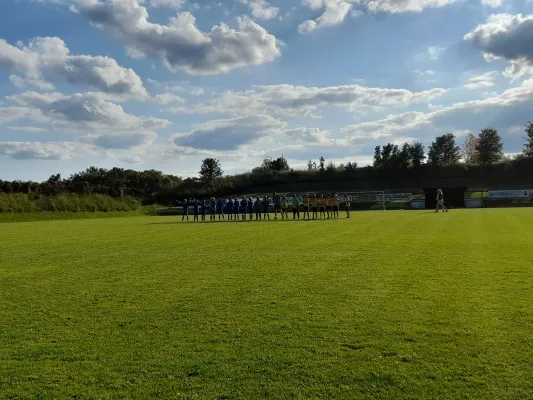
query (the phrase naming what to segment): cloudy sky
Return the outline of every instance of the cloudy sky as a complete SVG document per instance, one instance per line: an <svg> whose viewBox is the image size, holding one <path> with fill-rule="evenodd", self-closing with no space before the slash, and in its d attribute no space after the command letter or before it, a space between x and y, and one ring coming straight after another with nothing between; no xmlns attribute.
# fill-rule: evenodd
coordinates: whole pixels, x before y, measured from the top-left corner
<svg viewBox="0 0 533 400"><path fill-rule="evenodd" d="M199 0L2 0L0 22L0 179L46 179L54 172L66 176L90 166L161 170L178 175L195 175L204 157L219 157L227 174L243 172L259 164L263 157L284 155L293 166L305 166L309 158L370 163L375 145L420 140L428 145L436 135L452 132L460 137L487 127L497 128L503 136L505 153L522 151L525 123L533 118L533 0L227 0L219 2Z"/></svg>

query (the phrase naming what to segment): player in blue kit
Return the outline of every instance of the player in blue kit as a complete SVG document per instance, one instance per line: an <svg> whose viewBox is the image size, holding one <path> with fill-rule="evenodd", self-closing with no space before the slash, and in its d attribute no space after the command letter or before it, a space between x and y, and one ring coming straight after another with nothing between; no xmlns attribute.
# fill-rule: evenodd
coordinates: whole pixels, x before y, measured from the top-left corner
<svg viewBox="0 0 533 400"><path fill-rule="evenodd" d="M196 222L198 222L199 218L199 202L196 198L193 202L194 219L192 219Z"/></svg>
<svg viewBox="0 0 533 400"><path fill-rule="evenodd" d="M263 214L263 220L265 220L268 218L269 221L270 219L269 210L270 204L270 200L267 195L265 197L262 202Z"/></svg>
<svg viewBox="0 0 533 400"><path fill-rule="evenodd" d="M204 199L201 204L201 218L202 222L204 222L206 221L207 205L207 204Z"/></svg>
<svg viewBox="0 0 533 400"><path fill-rule="evenodd" d="M261 217L262 203L259 197L257 197L255 202L254 203L253 207L255 214L256 218L256 222L258 220L261 220Z"/></svg>
<svg viewBox="0 0 533 400"><path fill-rule="evenodd" d="M239 202L237 198L235 198L233 202L233 207L234 221L238 221L239 217Z"/></svg>
<svg viewBox="0 0 533 400"><path fill-rule="evenodd" d="M246 217L247 203L248 203L245 197L244 199L244 196L240 203L240 210L242 217L243 222L245 219L246 221Z"/></svg>
<svg viewBox="0 0 533 400"><path fill-rule="evenodd" d="M247 211L249 215L249 219L252 220L253 220L254 206L254 202L251 196L248 200L247 207Z"/></svg>
<svg viewBox="0 0 533 400"><path fill-rule="evenodd" d="M222 218L222 220L226 219L224 217L223 211L224 213L224 201L223 199L219 199L217 202L217 210L218 218L219 222Z"/></svg>
<svg viewBox="0 0 533 400"><path fill-rule="evenodd" d="M227 199L225 203L225 212L227 216L227 221L231 221L232 219L233 203L231 199Z"/></svg>
<svg viewBox="0 0 533 400"><path fill-rule="evenodd" d="M210 221L215 221L216 217L217 202L216 201L214 197L211 198L210 209Z"/></svg>
<svg viewBox="0 0 533 400"><path fill-rule="evenodd" d="M189 204L187 199L186 198L182 204L181 202L182 210L182 223L185 219L186 217L187 221L189 220L188 217L188 212Z"/></svg>

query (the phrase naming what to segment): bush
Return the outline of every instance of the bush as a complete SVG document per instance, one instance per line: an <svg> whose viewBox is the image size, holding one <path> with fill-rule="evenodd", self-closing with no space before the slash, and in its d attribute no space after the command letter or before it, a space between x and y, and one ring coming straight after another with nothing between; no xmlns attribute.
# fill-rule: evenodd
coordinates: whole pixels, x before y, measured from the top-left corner
<svg viewBox="0 0 533 400"><path fill-rule="evenodd" d="M120 211L125 212L138 210L141 206L141 202L135 198L127 196L123 198L114 198L104 195L82 195L62 193L56 196L46 196L42 195L36 196L30 194L16 193L0 193L0 213L48 212L109 212Z"/></svg>

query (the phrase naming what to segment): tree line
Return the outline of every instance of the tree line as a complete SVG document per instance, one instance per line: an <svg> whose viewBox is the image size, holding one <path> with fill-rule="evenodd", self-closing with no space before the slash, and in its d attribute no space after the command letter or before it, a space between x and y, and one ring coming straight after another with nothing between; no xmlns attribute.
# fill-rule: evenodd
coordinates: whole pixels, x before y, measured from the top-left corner
<svg viewBox="0 0 533 400"><path fill-rule="evenodd" d="M352 182L365 181L367 185L375 185L384 180L408 180L410 184L421 186L420 179L435 179L445 176L451 179L460 176L467 177L465 170L454 166L468 165L472 175L474 166L478 178L491 168L500 168L502 176L508 174L509 168L514 168L513 176L518 177L523 173L530 173L533 156L533 123L529 121L525 129L526 141L523 153L512 160L504 157L502 140L497 130L490 128L483 129L478 135L468 134L463 145L459 147L455 134L449 133L436 137L427 150L421 142L405 143L400 146L391 143L376 147L372 166L358 167L357 162L349 162L338 165L321 157L317 161L309 160L305 170L292 169L285 157L265 158L260 165L248 172L236 175L225 175L219 159L207 158L203 160L197 177L184 178L154 170L139 171L117 168L107 169L92 167L63 179L60 174L52 175L48 180L39 183L30 181L0 181L0 192L5 194L18 193L26 194L33 201L43 196L57 197L63 194L73 194L86 196L103 195L115 198L134 197L142 200L144 204L160 203L170 204L178 199L194 197L203 198L233 195L239 193L267 193L272 186L301 184L308 185L346 181Z"/></svg>

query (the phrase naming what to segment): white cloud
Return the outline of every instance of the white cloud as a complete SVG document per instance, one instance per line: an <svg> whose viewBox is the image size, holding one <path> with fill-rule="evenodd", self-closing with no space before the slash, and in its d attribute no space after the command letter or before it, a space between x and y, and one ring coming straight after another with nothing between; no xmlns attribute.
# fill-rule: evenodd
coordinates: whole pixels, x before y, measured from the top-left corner
<svg viewBox="0 0 533 400"><path fill-rule="evenodd" d="M468 89L472 89L487 88L494 86L495 84L493 81L495 77L496 73L496 72L492 71L494 72L488 72L481 75L470 78L469 79L469 83L465 84L464 87Z"/></svg>
<svg viewBox="0 0 533 400"><path fill-rule="evenodd" d="M283 84L285 85L257 86L250 90L239 92L227 91L220 97L216 98L209 104L200 104L190 107L177 107L169 110L177 113L200 114L220 113L224 114L239 115L266 113L285 116L315 116L324 107L340 107L350 111L355 111L364 106L403 106L414 103L427 101L436 98L445 93L445 89L437 88L420 92L413 92L403 89L374 88L357 85L353 85L326 87L308 87Z"/></svg>
<svg viewBox="0 0 533 400"><path fill-rule="evenodd" d="M427 51L429 59L435 61L439 59L441 54L442 53L444 49L439 47L438 47L433 46L429 47Z"/></svg>
<svg viewBox="0 0 533 400"><path fill-rule="evenodd" d="M195 126L193 130L185 134L179 134L175 136L174 143L179 146L188 147L199 149L224 151L237 149L239 146L251 143L262 137L281 133L281 130L285 128L286 124L268 115L255 114L228 119L224 119L209 121Z"/></svg>
<svg viewBox="0 0 533 400"><path fill-rule="evenodd" d="M164 7L176 9L181 9L184 5L186 1L187 0L150 0L150 5L153 7Z"/></svg>
<svg viewBox="0 0 533 400"><path fill-rule="evenodd" d="M427 8L440 8L456 2L458 0L372 0L367 3L368 11L375 12L399 13L420 12Z"/></svg>
<svg viewBox="0 0 533 400"><path fill-rule="evenodd" d="M21 44L17 47L10 45L4 40L0 38L0 68L5 68L15 73L10 76L10 80L17 86L34 86L48 90L54 88L53 83L68 83L87 86L106 93L139 97L144 97L148 95L141 79L133 70L122 67L113 59L108 57L84 55L71 55L64 41L56 37L39 37L31 40L26 46Z"/></svg>
<svg viewBox="0 0 533 400"><path fill-rule="evenodd" d="M8 129L12 131L28 132L35 133L48 132L48 130L40 127L30 126L7 126L7 130Z"/></svg>
<svg viewBox="0 0 533 400"><path fill-rule="evenodd" d="M239 0L243 4L248 5L252 12L252 16L257 19L265 20L269 20L273 19L277 17L279 12L279 8L273 7L265 0Z"/></svg>
<svg viewBox="0 0 533 400"><path fill-rule="evenodd" d="M481 0L481 3L486 6L492 8L498 8L502 6L503 4L503 0Z"/></svg>
<svg viewBox="0 0 533 400"><path fill-rule="evenodd" d="M190 12L180 12L165 25L150 22L148 10L136 0L81 0L72 9L85 17L95 26L120 40L127 50L130 56L136 58L158 58L172 72L182 71L192 75L211 75L228 72L240 68L272 62L281 55L280 46L276 38L259 25L247 18L238 18L239 30L235 30L224 24L214 26L208 34L200 31L196 25L195 17Z"/></svg>
<svg viewBox="0 0 533 400"><path fill-rule="evenodd" d="M97 93L90 93L67 95L59 93L45 93L28 92L6 97L15 106L0 108L0 122L6 122L20 120L37 122L63 132L77 132L85 135L80 142L93 144L97 146L116 148L120 146L126 148L153 141L157 136L156 131L168 127L171 123L166 120L149 117L140 117L125 112L121 106L105 100Z"/></svg>
<svg viewBox="0 0 533 400"><path fill-rule="evenodd" d="M190 93L195 96L200 96L204 94L205 92L203 88L193 88Z"/></svg>
<svg viewBox="0 0 533 400"><path fill-rule="evenodd" d="M0 142L0 155L7 155L18 160L36 159L53 160L61 160L70 159L76 156L96 155L95 151L88 146L80 143L70 142L51 142L47 143L39 142Z"/></svg>
<svg viewBox="0 0 533 400"><path fill-rule="evenodd" d="M301 23L298 28L300 33L309 33L317 29L333 26L340 24L343 22L346 16L351 9L353 0L304 0L304 4L313 10L324 9L323 13L315 20L308 20Z"/></svg>
<svg viewBox="0 0 533 400"><path fill-rule="evenodd" d="M533 74L533 46L531 45L533 38L533 15L526 15L494 14L488 17L487 23L479 25L471 32L465 35L464 39L471 42L474 47L482 52L487 61L502 59L509 61L512 64L505 70L504 75L511 78L519 78L529 74Z"/></svg>
<svg viewBox="0 0 533 400"><path fill-rule="evenodd" d="M158 104L162 104L165 105L171 103L184 103L185 101L184 99L174 94L170 93L162 93L164 94L160 94L153 97L153 101Z"/></svg>
<svg viewBox="0 0 533 400"><path fill-rule="evenodd" d="M437 131L446 132L477 131L490 121L491 125L498 126L506 129L516 124L516 115L526 115L533 107L533 78L523 82L521 86L509 89L498 95L478 100L456 103L450 106L441 107L429 112L408 112L400 114L393 114L380 120L345 126L340 131L346 135L359 135L364 138L389 137L405 132L413 133L418 131L422 135L432 135Z"/></svg>

